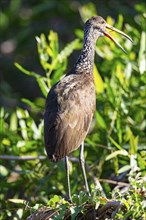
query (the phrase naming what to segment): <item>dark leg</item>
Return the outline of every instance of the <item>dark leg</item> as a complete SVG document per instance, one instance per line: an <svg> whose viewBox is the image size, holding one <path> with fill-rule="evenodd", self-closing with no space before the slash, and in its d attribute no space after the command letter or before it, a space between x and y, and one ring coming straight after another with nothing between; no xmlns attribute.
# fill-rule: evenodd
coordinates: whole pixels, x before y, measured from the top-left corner
<svg viewBox="0 0 146 220"><path fill-rule="evenodd" d="M86 190L89 196L90 196L90 195L87 179L85 170L85 166L84 151L84 143L83 141L80 147L80 153L79 158L82 170L83 177L85 185Z"/></svg>
<svg viewBox="0 0 146 220"><path fill-rule="evenodd" d="M70 183L69 172L69 167L68 156L66 156L65 159L65 165L66 171L67 183L68 195L69 201L72 201L71 198Z"/></svg>

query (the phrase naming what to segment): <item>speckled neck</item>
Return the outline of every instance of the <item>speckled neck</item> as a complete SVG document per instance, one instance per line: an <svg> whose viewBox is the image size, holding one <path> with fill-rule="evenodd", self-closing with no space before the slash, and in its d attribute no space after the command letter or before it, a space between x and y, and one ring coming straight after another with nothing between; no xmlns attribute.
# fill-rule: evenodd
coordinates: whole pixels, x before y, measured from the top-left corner
<svg viewBox="0 0 146 220"><path fill-rule="evenodd" d="M85 29L84 35L84 39L83 48L79 57L77 61L76 66L77 73L87 73L92 74L93 72L94 61L95 47L96 42L97 38L95 39L93 38L94 34L92 29L88 29L88 30Z"/></svg>

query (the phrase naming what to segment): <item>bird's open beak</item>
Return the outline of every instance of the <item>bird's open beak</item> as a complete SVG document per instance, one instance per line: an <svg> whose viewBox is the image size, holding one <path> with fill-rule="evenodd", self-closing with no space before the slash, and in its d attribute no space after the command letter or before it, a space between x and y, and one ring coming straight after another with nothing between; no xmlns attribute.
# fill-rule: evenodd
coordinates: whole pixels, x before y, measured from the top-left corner
<svg viewBox="0 0 146 220"><path fill-rule="evenodd" d="M111 26L106 23L106 28L112 30L110 31L114 31L118 33L119 33L124 36L128 39L133 43L133 40L127 35L123 32ZM113 38L109 32L105 31L104 34L106 36L110 39L120 48L121 48L122 51L126 53L126 52L122 46Z"/></svg>

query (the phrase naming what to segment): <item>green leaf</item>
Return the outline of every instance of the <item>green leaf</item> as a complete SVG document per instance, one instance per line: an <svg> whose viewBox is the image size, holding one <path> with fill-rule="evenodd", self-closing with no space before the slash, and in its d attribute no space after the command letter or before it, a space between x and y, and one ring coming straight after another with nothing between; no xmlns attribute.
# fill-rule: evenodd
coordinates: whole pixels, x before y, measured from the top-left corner
<svg viewBox="0 0 146 220"><path fill-rule="evenodd" d="M16 114L18 118L19 119L23 119L24 118L25 119L29 117L29 114L27 110L23 110L23 109L17 107Z"/></svg>
<svg viewBox="0 0 146 220"><path fill-rule="evenodd" d="M121 30L123 25L123 21L124 19L122 14L119 14L118 17L118 21L116 25L116 27L120 30Z"/></svg>
<svg viewBox="0 0 146 220"><path fill-rule="evenodd" d="M135 138L130 128L128 128L126 135L126 140L129 140L130 144L130 153L134 155L137 153L138 145L138 136L136 137Z"/></svg>
<svg viewBox="0 0 146 220"><path fill-rule="evenodd" d="M21 101L27 104L34 109L37 108L35 104L31 101L27 99L23 98L22 97Z"/></svg>
<svg viewBox="0 0 146 220"><path fill-rule="evenodd" d="M143 175L145 174L146 162L143 157L139 154L138 155L138 159L137 157L138 161L138 164L140 168ZM146 159L146 154L145 157Z"/></svg>
<svg viewBox="0 0 146 220"><path fill-rule="evenodd" d="M6 166L0 165L0 176L2 177L7 176L9 172L8 173L8 169L5 167Z"/></svg>
<svg viewBox="0 0 146 220"><path fill-rule="evenodd" d="M146 32L143 31L141 34L140 47L138 60L139 68L140 73L143 74L146 70L146 57L145 53L146 53L145 49L146 45Z"/></svg>
<svg viewBox="0 0 146 220"><path fill-rule="evenodd" d="M118 148L119 150L123 150L123 149L110 135L109 137L110 141L114 144L114 146Z"/></svg>
<svg viewBox="0 0 146 220"><path fill-rule="evenodd" d="M59 51L58 36L58 34L52 31L50 31L50 33L48 37L48 38L50 42L50 47L52 51L52 58L56 58Z"/></svg>
<svg viewBox="0 0 146 220"><path fill-rule="evenodd" d="M96 66L95 64L94 66L94 70L93 75L94 73L94 79L95 87L97 94L100 93L102 93L104 90L104 83L100 75Z"/></svg>
<svg viewBox="0 0 146 220"><path fill-rule="evenodd" d="M116 123L117 131L118 139L119 143L122 143L122 133L121 122L121 118L117 117Z"/></svg>
<svg viewBox="0 0 146 220"><path fill-rule="evenodd" d="M10 120L10 130L12 131L16 131L17 129L17 122L18 124L17 119L15 111L14 113L12 113Z"/></svg>
<svg viewBox="0 0 146 220"><path fill-rule="evenodd" d="M32 76L36 78L40 77L39 76L37 73L30 71L27 70L20 65L21 64L15 63L15 65L19 70L27 75Z"/></svg>
<svg viewBox="0 0 146 220"><path fill-rule="evenodd" d="M107 127L104 119L101 114L97 111L96 110L95 114L97 122L101 128L106 129Z"/></svg>
<svg viewBox="0 0 146 220"><path fill-rule="evenodd" d="M75 220L77 216L80 211L80 208L77 206L72 206L70 207L71 215L71 220Z"/></svg>
<svg viewBox="0 0 146 220"><path fill-rule="evenodd" d="M125 172L131 169L131 166L130 165L126 165L124 166L118 170L118 174Z"/></svg>
<svg viewBox="0 0 146 220"><path fill-rule="evenodd" d="M3 138L1 143L6 146L10 146L11 144L10 140L6 138Z"/></svg>
<svg viewBox="0 0 146 220"><path fill-rule="evenodd" d="M55 206L56 208L56 203L60 202L61 198L60 196L56 195L55 195L48 201L47 205L54 208Z"/></svg>
<svg viewBox="0 0 146 220"><path fill-rule="evenodd" d="M128 152L125 150L119 150L117 151L116 151L110 154L106 157L106 160L109 160L117 156L118 155L128 156Z"/></svg>
<svg viewBox="0 0 146 220"><path fill-rule="evenodd" d="M45 97L47 97L49 90L49 89L46 84L45 79L43 77L39 77L38 79L37 77L37 81L42 92Z"/></svg>
<svg viewBox="0 0 146 220"><path fill-rule="evenodd" d="M113 86L111 86L109 81L107 80L109 79L105 79L106 83L106 89L108 98L112 105L115 106L116 102L115 104L115 96L113 90Z"/></svg>
<svg viewBox="0 0 146 220"><path fill-rule="evenodd" d="M16 204L25 204L26 202L26 200L20 199L8 199L8 201Z"/></svg>
<svg viewBox="0 0 146 220"><path fill-rule="evenodd" d="M115 174L118 175L119 165L118 157L116 156L114 157L113 158L113 162L114 166Z"/></svg>

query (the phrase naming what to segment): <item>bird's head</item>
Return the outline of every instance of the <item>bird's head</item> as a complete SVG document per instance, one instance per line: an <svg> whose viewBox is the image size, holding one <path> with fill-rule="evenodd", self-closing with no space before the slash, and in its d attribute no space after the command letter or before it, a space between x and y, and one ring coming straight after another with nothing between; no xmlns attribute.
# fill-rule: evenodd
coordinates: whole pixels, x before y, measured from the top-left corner
<svg viewBox="0 0 146 220"><path fill-rule="evenodd" d="M114 31L124 36L128 39L133 43L133 40L127 35L123 32L119 30L118 29L111 26L101 17L99 16L94 16L88 20L85 24L85 35L86 33L86 32L91 31L91 33L94 35L92 36L96 41L97 39L97 38L101 36L105 36L112 40L116 45L122 49L122 51L126 52L123 47L119 44L107 30L108 29L112 31Z"/></svg>

